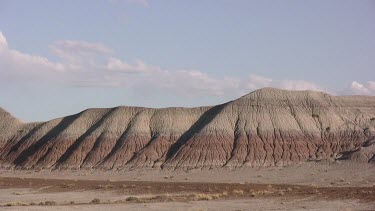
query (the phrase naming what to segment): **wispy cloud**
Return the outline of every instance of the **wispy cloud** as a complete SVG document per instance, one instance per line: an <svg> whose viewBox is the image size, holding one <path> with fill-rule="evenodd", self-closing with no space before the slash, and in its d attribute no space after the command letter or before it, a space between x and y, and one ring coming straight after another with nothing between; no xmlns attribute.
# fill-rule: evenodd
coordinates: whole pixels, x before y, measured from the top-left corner
<svg viewBox="0 0 375 211"><path fill-rule="evenodd" d="M162 93L166 93L183 94L187 96L223 96L236 97L262 87L273 87L294 90L307 90L328 91L319 85L309 81L284 79L280 80L259 75L251 74L246 77L214 77L200 70L188 69L177 69L173 70L149 64L139 59L131 63L116 57L114 50L100 43L92 43L84 41L64 40L54 42L49 46L51 50L59 59L56 63L46 57L27 54L10 48L5 36L0 32L0 83L2 80L13 81L22 80L31 83L38 83L41 81L47 81L47 83L57 83L69 86L88 87L97 87L101 86L112 87L122 87L134 92L151 93L158 91ZM373 95L375 94L375 82L370 81L365 84L353 81L350 88L346 93Z"/></svg>
<svg viewBox="0 0 375 211"><path fill-rule="evenodd" d="M53 43L49 47L54 54L61 58L64 62L77 65L84 65L88 63L91 64L95 63L94 59L95 60L97 56L108 55L113 53L113 50L100 43L90 43L85 41L67 40L61 40Z"/></svg>
<svg viewBox="0 0 375 211"><path fill-rule="evenodd" d="M111 3L113 3L126 2L133 3L141 5L145 7L149 7L150 5L150 1L148 0L107 0Z"/></svg>
<svg viewBox="0 0 375 211"><path fill-rule="evenodd" d="M139 60L136 60L135 64L132 65L121 60L117 58L111 57L110 57L107 62L106 67L109 70L116 71L126 73L142 73L152 72L158 70L158 68L155 69L146 65L143 61Z"/></svg>
<svg viewBox="0 0 375 211"><path fill-rule="evenodd" d="M41 56L27 54L16 50L10 49L7 40L1 31L0 34L0 80L19 79L28 79L39 78L42 80L55 76L60 73L64 71L65 67L62 63L51 62L48 58Z"/></svg>
<svg viewBox="0 0 375 211"><path fill-rule="evenodd" d="M356 81L353 81L350 86L348 93L350 94L365 95L375 95L375 81L368 81L368 82L363 84Z"/></svg>
<svg viewBox="0 0 375 211"><path fill-rule="evenodd" d="M6 48L8 47L8 45L7 41L5 37L2 33L1 31L0 33L0 48L3 48L1 49Z"/></svg>

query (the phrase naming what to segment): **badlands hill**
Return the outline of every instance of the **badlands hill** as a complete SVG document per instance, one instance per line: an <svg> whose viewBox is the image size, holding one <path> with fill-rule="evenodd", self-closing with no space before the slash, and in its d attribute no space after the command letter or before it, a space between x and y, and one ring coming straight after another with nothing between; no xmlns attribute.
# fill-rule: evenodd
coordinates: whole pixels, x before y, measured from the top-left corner
<svg viewBox="0 0 375 211"><path fill-rule="evenodd" d="M30 169L123 169L149 167L173 169L224 167L259 166L289 165L309 161L317 161L325 159L350 159L360 162L375 162L375 97L361 96L332 96L321 92L307 91L290 91L266 88L251 93L231 102L211 107L183 108L166 108L158 109L126 106L104 109L88 109L77 114L44 122L22 123L0 107L0 167L5 168Z"/></svg>

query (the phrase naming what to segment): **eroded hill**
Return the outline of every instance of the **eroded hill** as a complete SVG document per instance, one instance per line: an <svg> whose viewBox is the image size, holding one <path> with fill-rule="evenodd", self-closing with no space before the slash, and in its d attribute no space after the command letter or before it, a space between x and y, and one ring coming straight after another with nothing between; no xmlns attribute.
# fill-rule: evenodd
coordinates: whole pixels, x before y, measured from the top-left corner
<svg viewBox="0 0 375 211"><path fill-rule="evenodd" d="M289 165L307 161L315 161L325 159L354 159L361 162L375 162L375 97L361 96L332 96L321 92L305 91L290 91L266 88L251 93L231 102L211 107L183 108L167 108L159 109L123 106L105 109L88 109L80 113L46 122L22 123L0 108L0 165L4 168L39 169L88 169L92 168L109 169L120 169L150 167L161 168L198 168Z"/></svg>

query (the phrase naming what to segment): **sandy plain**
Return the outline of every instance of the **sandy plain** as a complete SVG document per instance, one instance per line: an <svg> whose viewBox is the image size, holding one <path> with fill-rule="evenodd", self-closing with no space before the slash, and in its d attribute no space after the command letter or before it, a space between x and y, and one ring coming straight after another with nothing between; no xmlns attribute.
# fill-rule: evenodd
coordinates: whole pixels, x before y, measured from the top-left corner
<svg viewBox="0 0 375 211"><path fill-rule="evenodd" d="M66 171L34 171L0 170L0 210L145 210L375 210L375 172L373 164L364 164L349 162L327 162L318 163L312 162L294 166L227 169L201 169L185 171L181 170L172 171L156 169L137 169L129 171L106 171L88 170Z"/></svg>

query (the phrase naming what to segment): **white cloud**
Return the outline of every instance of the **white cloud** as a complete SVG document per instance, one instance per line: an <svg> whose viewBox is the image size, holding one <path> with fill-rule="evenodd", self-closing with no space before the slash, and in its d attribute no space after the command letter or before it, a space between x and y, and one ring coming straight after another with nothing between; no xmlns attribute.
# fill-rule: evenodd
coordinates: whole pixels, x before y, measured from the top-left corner
<svg viewBox="0 0 375 211"><path fill-rule="evenodd" d="M164 78L165 82L162 83L163 87L171 89L180 93L191 95L213 95L217 96L224 95L228 93L233 91L238 86L237 82L232 80L228 78L218 79L213 78L206 74L197 70L178 70L176 71L170 71L164 72Z"/></svg>
<svg viewBox="0 0 375 211"><path fill-rule="evenodd" d="M108 55L113 53L113 50L100 43L90 43L85 41L67 40L61 40L53 43L49 47L54 54L61 58L64 62L72 64L76 66L89 64L92 65L95 63L95 59L97 59L97 56Z"/></svg>
<svg viewBox="0 0 375 211"><path fill-rule="evenodd" d="M365 95L375 95L375 81L368 81L367 83L363 84L360 83L356 81L353 81L349 89L350 90L350 94Z"/></svg>
<svg viewBox="0 0 375 211"><path fill-rule="evenodd" d="M160 69L148 66L142 61L137 59L134 65L132 65L121 60L117 58L111 57L110 57L107 62L106 67L108 70L117 71L127 73L145 73L150 72L148 73L155 71Z"/></svg>
<svg viewBox="0 0 375 211"><path fill-rule="evenodd" d="M294 90L308 90L319 91L323 91L324 89L316 84L311 82L300 80L281 80L278 85L275 86L283 89Z"/></svg>
<svg viewBox="0 0 375 211"><path fill-rule="evenodd" d="M375 81L370 81L366 82L368 83L368 88L373 91L375 91Z"/></svg>
<svg viewBox="0 0 375 211"><path fill-rule="evenodd" d="M235 77L214 77L199 70L183 69L171 70L153 65L148 64L141 60L136 60L133 62L128 62L115 57L114 52L111 48L99 43L92 43L81 41L64 40L55 42L49 46L51 50L59 59L57 62L53 62L46 57L27 54L10 48L4 35L0 31L0 81L13 81L22 80L31 83L38 83L41 81L48 81L48 83L59 84L70 86L93 86L122 87L136 92L149 93L153 93L157 91L164 93L184 94L190 96L224 96L233 98L248 93L253 90L265 87L273 87L294 90L311 90L324 91L324 88L312 82L301 80L279 80L253 74L243 78ZM375 94L375 82L371 81L364 85L354 81L351 86L350 92L358 94Z"/></svg>
<svg viewBox="0 0 375 211"><path fill-rule="evenodd" d="M0 48L7 48L8 43L7 42L6 38L5 37L2 33L1 31L0 34Z"/></svg>
<svg viewBox="0 0 375 211"><path fill-rule="evenodd" d="M274 81L272 79L257 75L252 74L252 75L249 76L248 80L245 81L245 87L248 89L256 89L260 87L267 87L272 85L270 84Z"/></svg>
<svg viewBox="0 0 375 211"><path fill-rule="evenodd" d="M57 63L49 61L48 58L40 56L27 54L16 50L10 49L6 40L5 36L0 31L0 75L2 80L17 79L21 78L28 80L37 77L43 80L44 79L60 73L64 71L64 65L60 63Z"/></svg>

